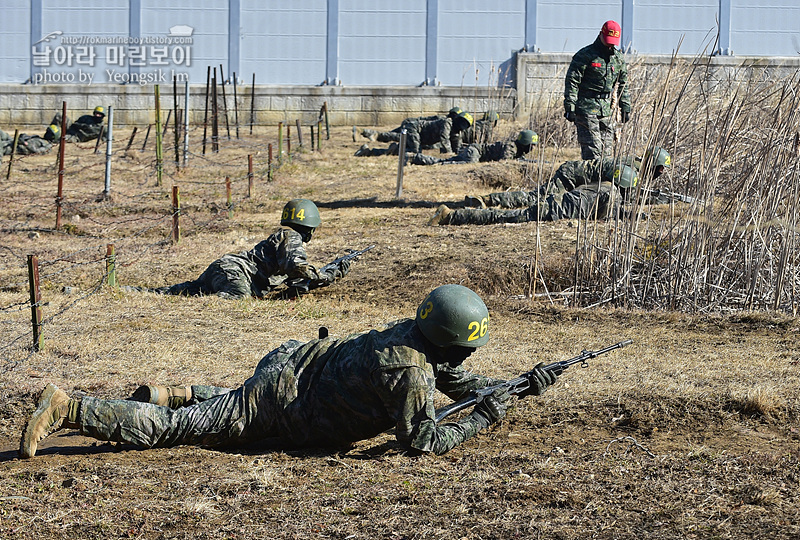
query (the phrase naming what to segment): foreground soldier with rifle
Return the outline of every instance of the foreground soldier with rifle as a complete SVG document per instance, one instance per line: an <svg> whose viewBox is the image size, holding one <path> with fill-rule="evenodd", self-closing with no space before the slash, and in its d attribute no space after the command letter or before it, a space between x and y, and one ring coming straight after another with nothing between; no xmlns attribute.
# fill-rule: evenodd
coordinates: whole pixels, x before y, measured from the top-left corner
<svg viewBox="0 0 800 540"><path fill-rule="evenodd" d="M393 427L398 443L409 451L443 454L504 417L512 392L520 397L542 394L564 369L541 364L513 381L497 380L467 371L461 364L489 339L489 313L483 301L471 289L452 283L435 288L418 306L415 318L399 319L383 328L339 338L324 337L303 343L292 339L266 355L259 363L253 376L236 389L197 385L182 387L142 386L130 400L105 400L87 396L74 398L48 383L22 435L19 452L22 458L33 458L42 439L62 428L80 429L81 434L101 440L128 443L144 447L172 447L180 445L235 447L250 443L278 442L295 447L324 447L345 448L356 441L372 438ZM473 411L456 421L440 422L433 403L436 389L454 400L473 399L468 406L461 402L454 411L474 404ZM585 354L577 362L611 350L624 343L600 351Z"/></svg>
<svg viewBox="0 0 800 540"><path fill-rule="evenodd" d="M351 260L370 248L355 255L342 257L318 270L308 262L304 243L309 242L321 221L318 209L312 201L305 199L292 199L284 206L280 223L283 227L248 251L234 254L227 254L211 263L197 279L170 286L156 288L122 287L123 290L147 291L160 294L197 296L215 294L223 298L238 299L249 297L259 298L284 286L290 297L329 285L345 276L349 271Z"/></svg>

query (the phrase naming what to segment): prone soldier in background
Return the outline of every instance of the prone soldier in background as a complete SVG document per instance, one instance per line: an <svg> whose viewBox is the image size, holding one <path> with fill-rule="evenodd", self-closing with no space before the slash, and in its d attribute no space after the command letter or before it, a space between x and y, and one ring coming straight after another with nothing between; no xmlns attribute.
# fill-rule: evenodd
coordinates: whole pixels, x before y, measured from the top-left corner
<svg viewBox="0 0 800 540"><path fill-rule="evenodd" d="M441 153L453 153L451 138L474 123L472 115L463 111L454 117L429 117L405 119L399 128L389 132L376 132L372 130L363 130L361 134L372 140L377 140L381 142L392 142L388 149L372 149L365 143L354 155L359 156L398 155L399 150L399 142L403 130L407 132L406 147L406 153L418 153L422 150L438 147Z"/></svg>
<svg viewBox="0 0 800 540"><path fill-rule="evenodd" d="M101 134L104 128L105 108L102 106L96 106L91 115L84 115L80 117L68 127L64 136L66 142L85 142L97 139Z"/></svg>
<svg viewBox="0 0 800 540"><path fill-rule="evenodd" d="M216 295L224 298L239 299L249 297L262 297L284 285L289 288L284 292L284 296L295 296L313 289L326 286L343 277L349 272L350 260L344 260L323 272L318 270L308 262L304 243L310 241L321 221L318 209L312 201L305 199L292 199L284 206L280 223L285 228L280 229L248 251L235 254L227 254L211 263L197 279L170 286L156 288L124 287L123 290L143 291L174 295Z"/></svg>
<svg viewBox="0 0 800 540"><path fill-rule="evenodd" d="M485 162L518 159L524 158L538 142L538 135L531 130L522 130L514 141L501 141L489 144L473 143L461 149L456 156L446 159L440 159L418 153L411 158L410 163L417 165L426 165Z"/></svg>

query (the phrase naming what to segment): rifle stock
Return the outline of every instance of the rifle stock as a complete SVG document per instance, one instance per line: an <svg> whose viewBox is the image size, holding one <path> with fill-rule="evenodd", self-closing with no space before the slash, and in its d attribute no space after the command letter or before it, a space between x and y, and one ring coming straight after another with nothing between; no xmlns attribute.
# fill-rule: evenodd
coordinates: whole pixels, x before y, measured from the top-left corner
<svg viewBox="0 0 800 540"><path fill-rule="evenodd" d="M513 395L520 394L530 387L529 377L533 374L533 369L518 377L497 385L487 387L472 391L468 397L443 407L436 409L435 420L438 423L446 417L475 405L499 388L508 388L509 393ZM543 367L544 370L554 372L559 376L570 366L580 362L582 368L588 367L587 361L616 349L624 347L634 342L630 338L596 351L583 350L579 355L564 361L554 362Z"/></svg>

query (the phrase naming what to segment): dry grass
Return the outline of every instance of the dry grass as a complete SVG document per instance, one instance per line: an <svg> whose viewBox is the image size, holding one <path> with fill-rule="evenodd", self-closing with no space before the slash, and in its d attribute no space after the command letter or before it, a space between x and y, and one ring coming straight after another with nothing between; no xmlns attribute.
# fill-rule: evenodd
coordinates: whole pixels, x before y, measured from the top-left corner
<svg viewBox="0 0 800 540"><path fill-rule="evenodd" d="M3 331L0 402L0 537L137 538L644 538L791 538L799 536L800 382L797 339L800 322L790 314L773 312L695 313L614 309L609 302L595 309L568 308L578 230L572 222L489 227L425 227L437 204L461 202L465 194L529 186L548 172L542 167L501 164L454 167L406 167L403 201L395 201L396 159L355 157L350 127L336 127L320 153L300 152L265 182L267 130L241 141L223 141L220 155L193 156L185 173L166 165L165 186L155 187L150 150L115 161L111 200L95 201L102 190L102 158L90 149L69 145L64 214L70 233L54 231L54 155L21 159L2 189L0 291ZM95 443L68 430L46 440L36 460L18 462L15 451L21 428L45 382L103 397L126 397L139 383L207 383L233 387L249 376L261 356L287 339L312 339L321 325L340 336L412 314L423 293L444 282L464 283L484 296L492 314L491 341L468 361L474 370L502 377L626 338L636 340L632 346L568 371L544 397L518 402L501 423L443 457L406 457L388 434L360 443L348 452L257 447L217 451L187 447L147 451ZM355 264L345 280L296 301L164 297L103 287L105 244L116 244L121 284L160 285L193 278L221 253L249 248L275 229L283 202L300 195L318 202L324 223L307 249L313 261L323 264L351 247L378 246ZM45 350L31 354L25 257L35 253L42 263ZM564 129L561 142L546 130L558 122L552 116L532 125L549 141L539 158L553 163L578 154ZM182 187L184 236L179 245L168 243L171 182ZM254 154L258 178L253 198L246 198L246 154ZM234 178L235 216L227 219L223 177ZM682 175L689 151L678 145L675 175ZM615 224L599 224L595 238L607 238ZM502 124L508 134L521 126Z"/></svg>

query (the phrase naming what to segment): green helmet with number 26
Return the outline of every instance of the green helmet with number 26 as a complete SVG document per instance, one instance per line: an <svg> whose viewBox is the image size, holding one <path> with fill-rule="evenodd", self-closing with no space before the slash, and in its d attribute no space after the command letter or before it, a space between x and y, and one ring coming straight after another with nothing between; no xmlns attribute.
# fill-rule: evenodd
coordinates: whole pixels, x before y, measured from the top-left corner
<svg viewBox="0 0 800 540"><path fill-rule="evenodd" d="M421 302L416 315L416 324L426 338L438 347L462 346L467 347L479 347L485 345L489 338L488 326L489 316L487 307L477 294L468 288L458 284L447 284L436 288Z"/></svg>
<svg viewBox="0 0 800 540"><path fill-rule="evenodd" d="M283 208L280 224L285 226L298 225L314 229L319 226L321 222L320 215L317 206L311 201L307 199L291 199Z"/></svg>

